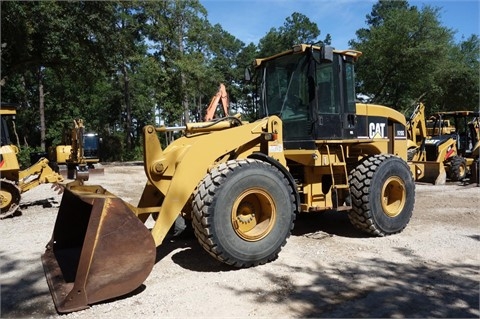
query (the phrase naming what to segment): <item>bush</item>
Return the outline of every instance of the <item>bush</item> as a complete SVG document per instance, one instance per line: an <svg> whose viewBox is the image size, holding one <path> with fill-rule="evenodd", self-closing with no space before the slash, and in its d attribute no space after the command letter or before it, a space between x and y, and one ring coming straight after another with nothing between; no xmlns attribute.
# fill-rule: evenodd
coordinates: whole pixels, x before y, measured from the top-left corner
<svg viewBox="0 0 480 319"><path fill-rule="evenodd" d="M47 154L44 152L39 148L35 148L27 146L22 146L24 147L21 147L18 154L17 153L17 158L19 163L20 169L25 169L29 167L33 164L41 158L39 157L47 157Z"/></svg>

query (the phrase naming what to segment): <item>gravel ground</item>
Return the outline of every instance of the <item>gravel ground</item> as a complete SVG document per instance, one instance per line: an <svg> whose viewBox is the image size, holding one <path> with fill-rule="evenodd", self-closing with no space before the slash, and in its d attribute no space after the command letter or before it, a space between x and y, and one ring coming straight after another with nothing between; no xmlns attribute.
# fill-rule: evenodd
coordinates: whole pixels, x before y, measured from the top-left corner
<svg viewBox="0 0 480 319"><path fill-rule="evenodd" d="M243 318L252 317L275 318L310 317L462 317L479 318L480 264L480 187L451 184L442 186L417 185L415 210L411 222L402 233L384 238L367 237L353 228L344 213L331 212L299 215L292 235L277 260L268 264L248 269L233 269L216 261L201 248L194 238L173 239L168 237L157 250L157 262L149 276L141 287L127 296L95 305L88 309L62 316L62 318L202 317ZM1 300L0 317L45 318L58 317L45 278L40 258L51 236L61 197L47 185L42 185L22 195L21 215L0 221L1 244L0 284ZM89 184L100 184L126 201L136 205L146 180L141 166L108 166L104 175L90 175Z"/></svg>

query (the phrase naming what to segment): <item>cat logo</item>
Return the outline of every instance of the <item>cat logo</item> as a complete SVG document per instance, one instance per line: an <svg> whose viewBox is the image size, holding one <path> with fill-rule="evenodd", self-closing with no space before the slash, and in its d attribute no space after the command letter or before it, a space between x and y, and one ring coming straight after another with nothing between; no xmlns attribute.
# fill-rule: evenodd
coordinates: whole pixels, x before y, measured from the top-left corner
<svg viewBox="0 0 480 319"><path fill-rule="evenodd" d="M384 138L385 136L385 123L369 123L369 138Z"/></svg>

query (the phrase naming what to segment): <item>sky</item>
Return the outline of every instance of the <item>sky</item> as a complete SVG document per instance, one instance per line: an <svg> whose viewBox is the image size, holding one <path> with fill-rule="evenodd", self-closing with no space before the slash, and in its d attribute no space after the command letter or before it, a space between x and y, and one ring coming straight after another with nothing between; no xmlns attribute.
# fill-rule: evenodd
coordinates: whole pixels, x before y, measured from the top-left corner
<svg viewBox="0 0 480 319"><path fill-rule="evenodd" d="M338 49L347 49L349 40L356 38L355 31L366 26L366 15L370 13L377 0L200 0L201 4L207 9L210 24L220 24L222 28L246 44L252 42L256 44L272 28L278 28L284 24L286 18L294 12L302 13L318 26L321 32L319 39L323 40L328 32L332 37L332 46ZM466 39L473 34L480 35L480 0L430 0L416 1L410 0L409 5L421 8L426 5L440 8L439 17L442 25L455 31L455 42L460 42L462 38Z"/></svg>

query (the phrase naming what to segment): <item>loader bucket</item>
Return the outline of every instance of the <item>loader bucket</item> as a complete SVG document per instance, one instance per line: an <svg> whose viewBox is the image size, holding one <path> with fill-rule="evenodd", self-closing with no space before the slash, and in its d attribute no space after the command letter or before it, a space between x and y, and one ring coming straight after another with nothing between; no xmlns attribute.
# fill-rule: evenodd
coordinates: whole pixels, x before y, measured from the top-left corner
<svg viewBox="0 0 480 319"><path fill-rule="evenodd" d="M42 261L46 277L58 313L66 313L86 309L92 304L126 294L134 290L140 286L152 270L156 255L156 247L151 233L121 199L110 194L84 193L65 189L51 239L42 257Z"/></svg>
<svg viewBox="0 0 480 319"><path fill-rule="evenodd" d="M416 177L416 182L427 183L438 185L444 185L446 182L446 173L445 168L443 163L439 162L429 161L423 162L413 162L417 168L419 168L423 175Z"/></svg>

